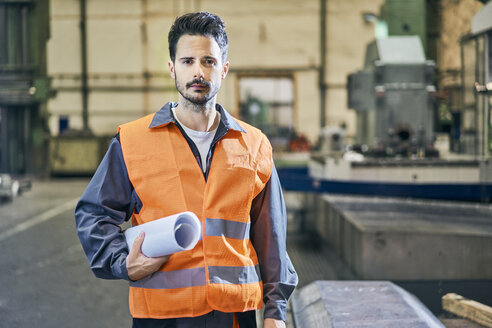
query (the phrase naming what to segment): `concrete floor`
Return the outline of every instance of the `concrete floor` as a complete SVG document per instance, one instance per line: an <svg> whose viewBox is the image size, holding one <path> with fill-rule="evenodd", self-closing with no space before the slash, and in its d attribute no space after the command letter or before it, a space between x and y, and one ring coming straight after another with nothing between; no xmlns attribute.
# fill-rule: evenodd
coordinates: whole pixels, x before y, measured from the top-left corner
<svg viewBox="0 0 492 328"><path fill-rule="evenodd" d="M131 321L127 301L127 282L104 280L95 278L89 268L87 261L76 234L73 213L75 205L89 181L88 179L55 179L43 181L34 181L31 190L10 202L0 204L0 255L0 285L2 289L0 296L0 327L32 328L73 327L131 327ZM336 273L343 265L332 252L326 253L304 236L295 233L295 223L289 231L288 251L300 276L300 287L314 280L327 279L350 278L347 272ZM292 319L289 312L288 326L292 326Z"/></svg>
<svg viewBox="0 0 492 328"><path fill-rule="evenodd" d="M127 301L127 283L123 281L109 281L95 278L91 272L75 231L73 212L76 203L88 183L89 179L58 179L43 181L34 181L32 190L8 203L0 204L0 284L0 327L32 328L73 327L131 327L131 322ZM298 232L297 228L295 195L286 194L289 211L289 228L287 249L299 275L299 289L315 280L350 280L356 277L339 258L334 251L306 235ZM446 327L455 327L456 320L450 321ZM288 327L293 327L292 318L288 316Z"/></svg>
<svg viewBox="0 0 492 328"><path fill-rule="evenodd" d="M0 327L47 327L130 327L131 323L127 302L127 284L123 281L111 281L96 279L91 272L75 231L73 212L75 204L88 182L88 179L75 180L34 181L32 190L8 203L0 204L0 286Z"/></svg>

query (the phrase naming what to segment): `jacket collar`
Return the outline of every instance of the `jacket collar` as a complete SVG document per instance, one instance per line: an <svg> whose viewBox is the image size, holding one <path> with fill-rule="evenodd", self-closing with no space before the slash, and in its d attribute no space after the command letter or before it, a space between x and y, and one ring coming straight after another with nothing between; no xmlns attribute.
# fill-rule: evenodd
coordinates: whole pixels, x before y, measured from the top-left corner
<svg viewBox="0 0 492 328"><path fill-rule="evenodd" d="M175 107L179 104L175 102L168 102L157 112L155 113L149 128L153 128L162 127L170 123L177 123L172 113L171 108ZM216 104L216 110L220 112L221 123L229 130L233 130L246 133L246 132L238 123L220 104Z"/></svg>

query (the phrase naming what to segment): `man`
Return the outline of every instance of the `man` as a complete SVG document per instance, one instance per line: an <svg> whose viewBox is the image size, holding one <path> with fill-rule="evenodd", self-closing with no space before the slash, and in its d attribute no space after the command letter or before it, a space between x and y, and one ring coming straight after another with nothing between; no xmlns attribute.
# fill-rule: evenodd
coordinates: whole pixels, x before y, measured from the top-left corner
<svg viewBox="0 0 492 328"><path fill-rule="evenodd" d="M273 165L271 147L266 137L258 130L234 118L216 102L217 93L230 68L227 59L228 41L222 19L209 13L201 12L184 15L176 19L169 33L169 71L179 93L179 102L166 104L160 111L120 127L97 171L77 205L75 215L78 234L92 269L97 277L109 279L126 279L130 281L129 305L135 327L256 327L255 312L265 302L264 327L285 327L287 300L297 284L297 275L287 254L285 245L286 225L285 207L277 174ZM140 249L145 236L140 234L129 251L119 225L130 218L133 226L185 211L192 211L200 218L203 237L193 249L158 258L147 258Z"/></svg>

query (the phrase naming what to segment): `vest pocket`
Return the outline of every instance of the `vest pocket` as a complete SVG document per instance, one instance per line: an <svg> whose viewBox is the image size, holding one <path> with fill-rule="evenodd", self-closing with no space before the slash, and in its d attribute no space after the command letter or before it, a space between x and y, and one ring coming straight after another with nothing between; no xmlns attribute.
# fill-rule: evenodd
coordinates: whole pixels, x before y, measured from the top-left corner
<svg viewBox="0 0 492 328"><path fill-rule="evenodd" d="M236 165L232 166L226 166L218 165L211 170L209 176L207 184L208 189L204 201L204 207L207 211L207 216L214 218L223 218L235 221L248 222L251 203L255 185L255 171L249 167L241 167Z"/></svg>
<svg viewBox="0 0 492 328"><path fill-rule="evenodd" d="M247 169L254 170L254 165L253 167L252 162L249 154L238 154L240 155L228 156L227 158L226 165L232 168L238 167L241 168Z"/></svg>

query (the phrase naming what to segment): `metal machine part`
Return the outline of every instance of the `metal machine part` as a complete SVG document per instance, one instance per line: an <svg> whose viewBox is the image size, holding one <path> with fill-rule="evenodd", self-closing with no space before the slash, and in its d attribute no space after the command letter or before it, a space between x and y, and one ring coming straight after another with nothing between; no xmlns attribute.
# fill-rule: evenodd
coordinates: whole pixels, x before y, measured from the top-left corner
<svg viewBox="0 0 492 328"><path fill-rule="evenodd" d="M420 150L431 147L434 141L434 116L436 89L433 84L435 65L433 61L426 61L420 39L416 36L395 36L384 39L378 39L367 46L364 70L348 75L348 106L357 111L357 130L356 143L365 144L374 149L379 148L405 156L416 153Z"/></svg>
<svg viewBox="0 0 492 328"><path fill-rule="evenodd" d="M29 179L23 178L14 177L8 174L0 174L0 202L6 200L11 200L16 197L20 195L24 192L31 189L31 182Z"/></svg>

